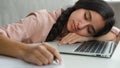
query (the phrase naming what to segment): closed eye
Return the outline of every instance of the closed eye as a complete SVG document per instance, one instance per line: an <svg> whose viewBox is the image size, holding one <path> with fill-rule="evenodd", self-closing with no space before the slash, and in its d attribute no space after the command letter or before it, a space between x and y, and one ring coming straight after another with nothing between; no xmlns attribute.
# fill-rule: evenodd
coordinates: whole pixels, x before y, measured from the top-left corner
<svg viewBox="0 0 120 68"><path fill-rule="evenodd" d="M93 26L91 25L92 26L88 26L87 31L88 29L88 33L92 35L92 36L96 34L96 32Z"/></svg>
<svg viewBox="0 0 120 68"><path fill-rule="evenodd" d="M92 17L91 18L91 14L89 10L85 11L84 15L84 19L88 21L91 21Z"/></svg>

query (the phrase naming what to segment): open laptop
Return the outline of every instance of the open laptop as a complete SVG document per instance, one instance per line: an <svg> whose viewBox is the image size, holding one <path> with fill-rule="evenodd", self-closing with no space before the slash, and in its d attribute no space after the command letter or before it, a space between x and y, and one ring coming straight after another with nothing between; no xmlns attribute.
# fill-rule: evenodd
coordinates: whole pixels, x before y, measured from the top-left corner
<svg viewBox="0 0 120 68"><path fill-rule="evenodd" d="M88 41L81 43L77 43L69 45L65 45L59 46L58 47L57 42L53 41L55 42L47 42L56 48L56 50L57 48L60 53L69 54L85 55L86 56L93 56L106 58L110 58L112 55L117 45L117 44L112 41L103 41L91 40L93 41Z"/></svg>

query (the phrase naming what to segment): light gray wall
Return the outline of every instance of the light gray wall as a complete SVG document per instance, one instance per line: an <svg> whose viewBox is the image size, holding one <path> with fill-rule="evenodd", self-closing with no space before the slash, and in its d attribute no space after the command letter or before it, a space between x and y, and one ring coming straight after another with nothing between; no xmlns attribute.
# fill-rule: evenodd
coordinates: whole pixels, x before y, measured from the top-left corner
<svg viewBox="0 0 120 68"><path fill-rule="evenodd" d="M116 24L114 25L120 28L120 1L118 2L109 2L109 3L113 9L115 13Z"/></svg>
<svg viewBox="0 0 120 68"><path fill-rule="evenodd" d="M29 13L33 11L40 10L41 9L56 10L56 9L64 7L64 8L69 5L72 5L73 3L73 1L71 0L0 0L0 26L5 25L9 23L13 23L24 17Z"/></svg>
<svg viewBox="0 0 120 68"><path fill-rule="evenodd" d="M0 0L0 26L2 26L10 23L14 23L18 21L20 19L24 17L29 13L33 11L39 10L42 9L55 10L59 8L65 8L69 6L74 4L76 0ZM115 12L115 16L117 24L115 25L120 28L120 2L109 2L109 3L113 8Z"/></svg>

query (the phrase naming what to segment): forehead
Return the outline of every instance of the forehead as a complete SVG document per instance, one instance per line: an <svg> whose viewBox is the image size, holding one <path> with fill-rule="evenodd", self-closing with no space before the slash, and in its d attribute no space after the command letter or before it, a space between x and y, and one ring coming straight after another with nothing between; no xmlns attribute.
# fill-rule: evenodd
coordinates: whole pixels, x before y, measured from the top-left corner
<svg viewBox="0 0 120 68"><path fill-rule="evenodd" d="M104 28L105 24L105 22L100 14L94 11L92 11L90 10L91 15L92 19L91 21L93 26L97 32L103 28Z"/></svg>

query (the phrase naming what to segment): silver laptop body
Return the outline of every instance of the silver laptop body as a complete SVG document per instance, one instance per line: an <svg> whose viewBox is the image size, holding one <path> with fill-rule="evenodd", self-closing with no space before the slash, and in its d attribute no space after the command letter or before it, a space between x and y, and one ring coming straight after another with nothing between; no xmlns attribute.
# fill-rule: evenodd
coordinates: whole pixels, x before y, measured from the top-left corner
<svg viewBox="0 0 120 68"><path fill-rule="evenodd" d="M94 40L92 41L88 41L81 43L77 43L69 45L66 45L58 46L56 41L52 42L47 42L56 48L56 50L57 48L60 53L69 54L75 54L79 55L94 56L99 57L110 58L112 55L116 47L116 44L112 41L98 41Z"/></svg>

